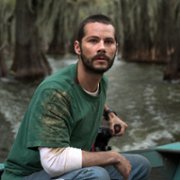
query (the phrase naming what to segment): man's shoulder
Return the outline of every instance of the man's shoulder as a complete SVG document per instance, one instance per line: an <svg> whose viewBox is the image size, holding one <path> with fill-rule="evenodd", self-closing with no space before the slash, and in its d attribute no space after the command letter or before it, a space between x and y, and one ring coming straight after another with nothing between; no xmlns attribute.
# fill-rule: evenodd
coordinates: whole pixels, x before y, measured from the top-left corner
<svg viewBox="0 0 180 180"><path fill-rule="evenodd" d="M101 82L104 86L107 86L108 82L108 77L105 75L103 75Z"/></svg>
<svg viewBox="0 0 180 180"><path fill-rule="evenodd" d="M75 70L76 72L76 64L73 64L68 66L64 68L63 68L46 78L40 85L40 87L47 88L63 88L63 89L68 87L72 85L73 84L74 84L76 74Z"/></svg>
<svg viewBox="0 0 180 180"><path fill-rule="evenodd" d="M45 79L44 82L49 81L47 82L52 81L60 81L64 79L70 79L74 78L74 77L76 74L76 64L72 64L70 65L58 70L58 71L54 73Z"/></svg>

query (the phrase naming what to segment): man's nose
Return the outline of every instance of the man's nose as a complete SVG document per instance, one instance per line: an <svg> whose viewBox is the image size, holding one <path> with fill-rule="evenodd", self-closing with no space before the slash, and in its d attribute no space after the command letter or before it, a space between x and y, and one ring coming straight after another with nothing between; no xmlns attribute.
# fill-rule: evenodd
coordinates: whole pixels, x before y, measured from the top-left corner
<svg viewBox="0 0 180 180"><path fill-rule="evenodd" d="M101 51L105 52L105 45L104 41L100 41L98 45L98 52L103 52Z"/></svg>

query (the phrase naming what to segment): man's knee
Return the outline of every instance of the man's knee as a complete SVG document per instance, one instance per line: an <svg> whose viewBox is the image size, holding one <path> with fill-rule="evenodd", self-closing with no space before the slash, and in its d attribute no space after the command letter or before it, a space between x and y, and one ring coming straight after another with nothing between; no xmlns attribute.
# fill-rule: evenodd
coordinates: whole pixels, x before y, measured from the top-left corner
<svg viewBox="0 0 180 180"><path fill-rule="evenodd" d="M142 167L141 168L143 174L144 172L144 177L149 177L151 170L151 165L149 161L143 156L139 156L140 162L141 160Z"/></svg>
<svg viewBox="0 0 180 180"><path fill-rule="evenodd" d="M133 158L136 158L135 165L136 168L134 176L137 176L144 180L148 179L149 176L151 171L151 165L150 163L144 156L140 155L134 155L135 157Z"/></svg>
<svg viewBox="0 0 180 180"><path fill-rule="evenodd" d="M96 166L88 168L89 169L90 169L92 173L93 179L98 180L103 180L101 179L106 180L110 180L110 177L107 171L107 170L102 167Z"/></svg>
<svg viewBox="0 0 180 180"><path fill-rule="evenodd" d="M151 169L151 165L149 161L147 160L148 159L141 155L135 155L138 160L139 164L141 165L144 170L150 171Z"/></svg>
<svg viewBox="0 0 180 180"><path fill-rule="evenodd" d="M140 179L144 180L148 179L149 176L151 171L151 165L150 163L144 156L136 154L125 154L125 157L131 162L132 168L131 176L136 179Z"/></svg>

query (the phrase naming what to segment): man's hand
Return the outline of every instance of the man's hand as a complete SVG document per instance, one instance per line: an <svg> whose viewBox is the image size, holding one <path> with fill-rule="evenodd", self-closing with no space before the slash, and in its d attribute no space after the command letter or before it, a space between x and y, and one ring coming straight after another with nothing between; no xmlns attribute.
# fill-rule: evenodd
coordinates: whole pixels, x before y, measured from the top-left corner
<svg viewBox="0 0 180 180"><path fill-rule="evenodd" d="M119 154L119 156L120 162L116 164L115 165L115 166L117 169L121 174L124 178L124 180L128 180L129 174L130 176L131 169L131 165L129 161L123 156Z"/></svg>
<svg viewBox="0 0 180 180"><path fill-rule="evenodd" d="M128 126L125 122L120 119L114 112L110 112L109 115L109 126L112 132L112 135L116 135L120 136L124 134L126 129ZM119 132L115 132L115 126L119 126L120 128Z"/></svg>

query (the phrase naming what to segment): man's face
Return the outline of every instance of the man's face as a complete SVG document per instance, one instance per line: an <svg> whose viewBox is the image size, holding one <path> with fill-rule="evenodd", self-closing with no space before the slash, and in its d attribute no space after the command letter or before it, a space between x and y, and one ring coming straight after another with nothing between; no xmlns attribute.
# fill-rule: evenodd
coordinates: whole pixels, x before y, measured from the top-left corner
<svg viewBox="0 0 180 180"><path fill-rule="evenodd" d="M101 23L96 22L94 23L88 23L84 28L85 35L83 36L81 44L79 42L75 42L79 44L77 45L78 49L78 54L80 57L86 70L93 73L97 74L101 74L107 71L112 65L113 64L116 53L117 48L117 44L115 38L115 31L113 26Z"/></svg>

